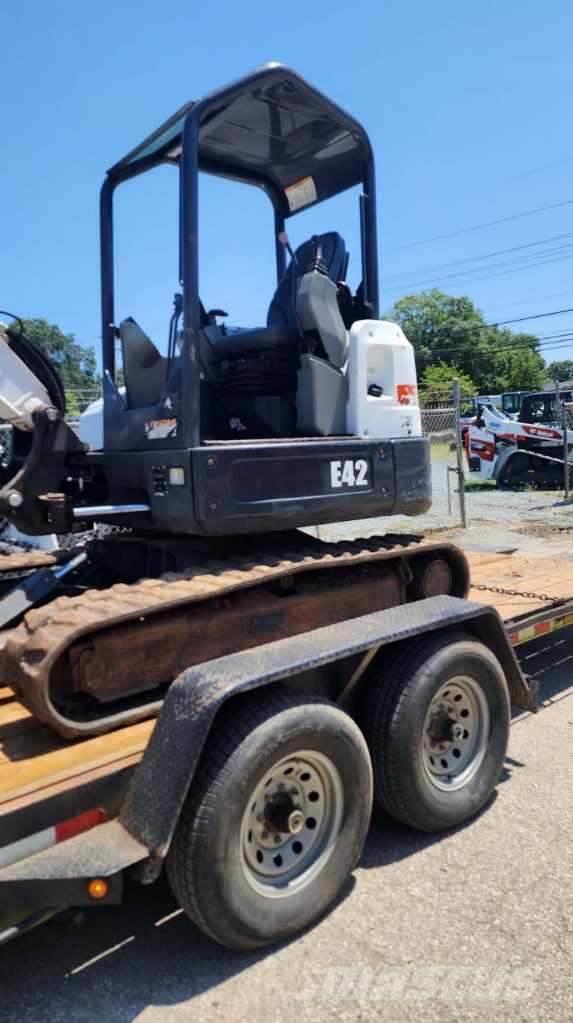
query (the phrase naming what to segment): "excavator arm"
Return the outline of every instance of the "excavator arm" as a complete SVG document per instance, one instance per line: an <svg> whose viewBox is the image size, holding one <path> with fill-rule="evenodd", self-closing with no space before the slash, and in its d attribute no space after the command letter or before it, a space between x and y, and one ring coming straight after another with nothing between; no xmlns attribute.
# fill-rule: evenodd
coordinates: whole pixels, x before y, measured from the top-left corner
<svg viewBox="0 0 573 1023"><path fill-rule="evenodd" d="M0 419L11 426L15 432L14 454L4 471L0 495L0 514L25 534L39 535L67 531L67 504L63 491L66 457L70 452L83 450L83 445L64 420L65 400L63 387L56 370L45 353L19 330L0 324Z"/></svg>

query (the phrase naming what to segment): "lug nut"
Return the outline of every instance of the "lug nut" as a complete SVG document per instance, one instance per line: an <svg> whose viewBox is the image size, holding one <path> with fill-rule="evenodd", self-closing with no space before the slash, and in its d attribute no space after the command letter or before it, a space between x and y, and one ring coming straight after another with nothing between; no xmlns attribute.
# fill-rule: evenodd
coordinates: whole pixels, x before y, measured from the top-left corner
<svg viewBox="0 0 573 1023"><path fill-rule="evenodd" d="M301 810L294 810L289 814L288 821L288 829L291 834L298 834L303 830L305 817Z"/></svg>

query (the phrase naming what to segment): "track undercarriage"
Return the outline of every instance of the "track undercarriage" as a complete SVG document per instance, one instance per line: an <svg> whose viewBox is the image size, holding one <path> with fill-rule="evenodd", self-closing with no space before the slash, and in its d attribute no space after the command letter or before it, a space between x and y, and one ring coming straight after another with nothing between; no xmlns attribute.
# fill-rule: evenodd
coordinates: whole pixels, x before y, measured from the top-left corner
<svg viewBox="0 0 573 1023"><path fill-rule="evenodd" d="M65 578L65 585L46 602L28 611L16 625L4 632L0 657L1 676L36 717L66 737L99 734L157 713L167 687L180 672L194 664L406 602L443 593L466 596L469 576L465 556L452 545L426 541L420 536L397 534L350 542L326 543L296 530L269 538L254 537L212 544L176 538L147 539L136 535L112 536L87 543L85 563ZM11 590L16 584L28 589L38 571L55 563L55 556L32 551L0 556L0 583Z"/></svg>

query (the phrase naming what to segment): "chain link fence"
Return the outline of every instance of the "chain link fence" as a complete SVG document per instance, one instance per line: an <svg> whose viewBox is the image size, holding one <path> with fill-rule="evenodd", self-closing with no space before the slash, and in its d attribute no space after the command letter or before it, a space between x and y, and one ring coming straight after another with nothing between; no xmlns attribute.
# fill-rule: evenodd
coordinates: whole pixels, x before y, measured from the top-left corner
<svg viewBox="0 0 573 1023"><path fill-rule="evenodd" d="M454 385L435 390L421 389L419 394L423 432L429 438L431 446L432 490L432 509L418 520L421 530L465 525L463 446L462 442L461 415L464 398L460 393L458 385Z"/></svg>
<svg viewBox="0 0 573 1023"><path fill-rule="evenodd" d="M65 392L67 417L71 419L77 419L79 416L90 404L101 396L101 388L99 385L89 389L66 389Z"/></svg>

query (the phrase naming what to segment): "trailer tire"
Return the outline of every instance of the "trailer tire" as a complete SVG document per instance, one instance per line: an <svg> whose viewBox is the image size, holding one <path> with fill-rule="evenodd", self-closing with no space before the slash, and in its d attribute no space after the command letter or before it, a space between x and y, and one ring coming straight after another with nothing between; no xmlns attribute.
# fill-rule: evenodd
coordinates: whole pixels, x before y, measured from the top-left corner
<svg viewBox="0 0 573 1023"><path fill-rule="evenodd" d="M502 669L496 657L486 646L462 633L423 639L415 646L373 666L363 705L363 728L372 757L376 804L396 819L416 829L427 832L442 831L459 825L477 813L489 800L499 779L508 744L510 717L509 693Z"/></svg>
<svg viewBox="0 0 573 1023"><path fill-rule="evenodd" d="M207 742L196 777L182 811L167 861L167 873L174 895L191 920L213 939L230 948L248 950L290 937L320 917L335 902L360 857L370 820L373 792L372 770L367 746L361 731L348 715L327 701L277 688L235 700L222 711Z"/></svg>

